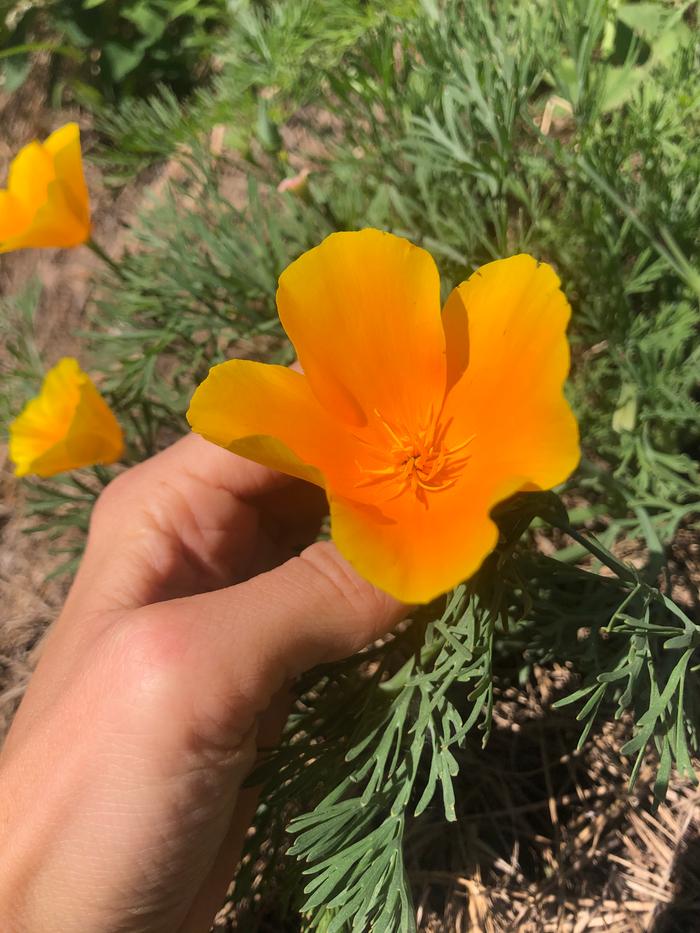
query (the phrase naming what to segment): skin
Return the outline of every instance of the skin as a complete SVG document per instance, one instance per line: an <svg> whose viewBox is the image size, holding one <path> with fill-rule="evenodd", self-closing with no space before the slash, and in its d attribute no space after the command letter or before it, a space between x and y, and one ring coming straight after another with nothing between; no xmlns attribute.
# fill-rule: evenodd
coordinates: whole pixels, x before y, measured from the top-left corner
<svg viewBox="0 0 700 933"><path fill-rule="evenodd" d="M254 791L240 789L260 747L274 743L288 706L287 685L310 666L349 655L391 629L406 609L361 579L328 542L313 543L326 506L320 490L248 462L193 435L111 482L95 506L85 556L61 614L44 641L39 662L0 757L0 924L7 933L197 933L208 930L232 877L255 804Z"/></svg>

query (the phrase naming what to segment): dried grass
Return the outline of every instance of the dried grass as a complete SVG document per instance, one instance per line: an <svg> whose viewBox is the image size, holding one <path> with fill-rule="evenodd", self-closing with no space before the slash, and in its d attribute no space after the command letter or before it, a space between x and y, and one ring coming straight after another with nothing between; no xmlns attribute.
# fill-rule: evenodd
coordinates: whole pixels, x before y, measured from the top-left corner
<svg viewBox="0 0 700 933"><path fill-rule="evenodd" d="M475 800L475 787L490 782L489 813L463 812L453 833L470 854L461 863L455 859L455 847L439 872L422 870L415 863L426 863L425 855L415 852L411 872L417 891L419 929L433 933L485 931L489 933L580 933L597 930L619 933L687 933L700 929L700 792L688 782L672 782L666 803L654 813L652 792L655 769L652 759L643 765L636 791L628 793L626 768L620 764L619 749L627 736L627 723L606 726L577 754L571 753L572 724L559 720L547 707L563 673L538 670L536 685L519 698L504 698L501 731L483 754L482 767L464 768L465 784L457 799ZM509 748L520 766L515 770L503 767Z"/></svg>

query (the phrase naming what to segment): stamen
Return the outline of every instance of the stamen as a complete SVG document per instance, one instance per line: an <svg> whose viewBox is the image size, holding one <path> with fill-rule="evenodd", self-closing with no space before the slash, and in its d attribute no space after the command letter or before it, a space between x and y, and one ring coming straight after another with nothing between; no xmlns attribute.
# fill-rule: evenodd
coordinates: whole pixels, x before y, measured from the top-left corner
<svg viewBox="0 0 700 933"><path fill-rule="evenodd" d="M355 485L357 488L375 485L380 486L386 494L385 500L392 500L407 491L411 492L425 505L429 504L425 493L438 493L455 485L467 463L471 458L471 454L455 456L469 446L476 436L472 435L460 443L447 447L444 442L446 434L452 423L452 419L436 423L434 419L434 406L427 408L426 421L420 420L418 431L410 432L403 425L393 426L376 409L373 414L386 432L391 443L386 447L382 447L363 438L356 438L365 446L371 447L367 453L384 462L383 466L368 468L356 460L356 464L363 476Z"/></svg>
<svg viewBox="0 0 700 933"><path fill-rule="evenodd" d="M455 447L449 448L448 453L451 454L455 453L463 449L471 443L477 435L473 434L463 442Z"/></svg>
<svg viewBox="0 0 700 933"><path fill-rule="evenodd" d="M374 413L380 422L390 435L395 442L398 448L403 448L405 445L405 437L402 441L397 435L391 427L381 415L377 409L374 409Z"/></svg>

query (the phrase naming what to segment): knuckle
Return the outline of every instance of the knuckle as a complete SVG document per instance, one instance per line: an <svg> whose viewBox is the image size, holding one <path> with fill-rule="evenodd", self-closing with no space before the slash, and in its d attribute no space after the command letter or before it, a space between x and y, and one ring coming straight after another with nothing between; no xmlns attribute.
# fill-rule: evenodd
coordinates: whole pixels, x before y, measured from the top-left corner
<svg viewBox="0 0 700 933"><path fill-rule="evenodd" d="M187 664L187 639L182 627L174 620L166 603L137 609L108 633L106 649L108 662L117 673L117 677L124 695L132 698L149 696L152 700L160 697L169 701L181 682L184 668Z"/></svg>
<svg viewBox="0 0 700 933"><path fill-rule="evenodd" d="M100 493L93 507L90 523L91 527L101 525L104 521L112 519L121 509L126 498L130 482L130 471L126 471L113 479Z"/></svg>
<svg viewBox="0 0 700 933"><path fill-rule="evenodd" d="M227 695L219 693L216 683L201 684L198 680L191 626L164 602L136 610L120 620L106 636L102 646L102 670L109 672L102 682L108 682L114 698L110 716L119 723L119 737L147 736L154 750L168 761L174 756L176 769L199 768L224 764L236 753L242 761L255 716L237 717L233 722L228 715Z"/></svg>
<svg viewBox="0 0 700 933"><path fill-rule="evenodd" d="M115 633L111 650L117 655L116 665L120 671L119 684L124 700L141 728L150 722L157 726L161 742L165 741L164 730L177 748L202 758L228 754L242 747L258 713L267 704L261 704L259 696L248 696L245 689L238 690L227 680L222 684L215 675L203 683L198 678L197 651L194 645L192 626L169 610L167 602L146 607L132 613L126 624Z"/></svg>

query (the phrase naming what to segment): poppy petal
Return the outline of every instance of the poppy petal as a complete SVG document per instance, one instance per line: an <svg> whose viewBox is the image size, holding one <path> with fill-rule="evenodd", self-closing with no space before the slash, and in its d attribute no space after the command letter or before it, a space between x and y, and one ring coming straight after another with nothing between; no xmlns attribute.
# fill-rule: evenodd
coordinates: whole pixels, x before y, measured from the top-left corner
<svg viewBox="0 0 700 933"><path fill-rule="evenodd" d="M21 202L28 212L32 212L39 208L45 199L49 183L56 178L52 156L41 143L35 140L22 148L11 163L8 176L8 191Z"/></svg>
<svg viewBox="0 0 700 933"><path fill-rule="evenodd" d="M342 497L330 495L332 537L340 551L362 576L384 591L409 605L426 603L455 586L476 572L498 540L498 529L489 516L491 507L521 487L522 479L514 478L496 484L488 473L475 477L466 477L463 483L430 496L423 502L408 496L378 505L364 504Z"/></svg>
<svg viewBox="0 0 700 933"><path fill-rule="evenodd" d="M79 128L77 123L68 123L49 136L43 144L44 148L53 158L55 175L61 182L65 198L78 224L83 227L84 239L89 235L90 224L89 213L89 197L84 178Z"/></svg>
<svg viewBox="0 0 700 933"><path fill-rule="evenodd" d="M66 437L66 447L74 463L79 462L85 464L114 462L122 456L124 444L122 430L113 413L90 379L86 378L80 386L80 397L70 429Z"/></svg>
<svg viewBox="0 0 700 933"><path fill-rule="evenodd" d="M83 174L79 127L74 123L69 123L55 132L43 143L33 141L19 151L10 166L7 191L0 191L0 253L30 247L72 247L84 243L90 236L90 220L89 197Z"/></svg>
<svg viewBox="0 0 700 933"><path fill-rule="evenodd" d="M10 425L9 454L15 466L16 475L21 476L33 472L34 464L50 450L60 444L68 429L79 400L78 367L74 360L67 358L62 360L46 374L40 394L28 402L20 414Z"/></svg>
<svg viewBox="0 0 700 933"><path fill-rule="evenodd" d="M469 361L469 324L465 306L459 289L454 289L447 300L442 313L442 319L446 343L446 392L450 390L459 380L465 371Z"/></svg>
<svg viewBox="0 0 700 933"><path fill-rule="evenodd" d="M376 409L392 423L410 423L445 393L445 340L440 317L438 271L430 254L399 237L376 230L335 233L291 264L280 276L277 301L280 318L296 350L303 369L318 400L337 417L354 426L362 426Z"/></svg>
<svg viewBox="0 0 700 933"><path fill-rule="evenodd" d="M72 201L61 183L56 180L49 183L44 203L38 209L26 227L15 235L3 241L0 245L0 253L25 248L43 248L47 247L68 248L82 244L88 238L90 230L75 214Z"/></svg>
<svg viewBox="0 0 700 933"><path fill-rule="evenodd" d="M25 229L31 221L31 217L20 201L15 196L4 190L0 190L0 242L11 237L15 237ZM3 248L0 244L0 252Z"/></svg>
<svg viewBox="0 0 700 933"><path fill-rule="evenodd" d="M88 377L73 358L64 358L46 374L40 394L29 402L10 426L9 455L15 466L16 475L21 476L31 473L47 477L57 473L98 463L111 463L119 459L123 450L123 438L121 429L113 413Z"/></svg>
<svg viewBox="0 0 700 933"><path fill-rule="evenodd" d="M474 437L471 449L478 462L488 462L493 473L505 479L519 475L538 488L550 488L565 480L577 465L580 456L577 423L562 391L570 360L566 329L571 310L553 268L527 255L521 255L487 264L454 290L447 304L453 317L467 318L469 363L447 398L443 412L453 436Z"/></svg>
<svg viewBox="0 0 700 933"><path fill-rule="evenodd" d="M342 455L347 443L343 434L317 402L304 375L283 367L242 360L232 360L213 367L207 378L197 389L192 399L187 417L193 431L218 445L271 468L311 482L324 487L324 476L336 476L346 468L347 458Z"/></svg>

